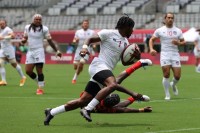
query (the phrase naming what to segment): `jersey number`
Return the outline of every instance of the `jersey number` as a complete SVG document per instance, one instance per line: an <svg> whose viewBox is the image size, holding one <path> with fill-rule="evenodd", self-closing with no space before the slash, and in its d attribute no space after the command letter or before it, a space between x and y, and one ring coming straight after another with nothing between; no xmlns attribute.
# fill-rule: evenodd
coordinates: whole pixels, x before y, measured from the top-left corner
<svg viewBox="0 0 200 133"><path fill-rule="evenodd" d="M172 31L168 31L168 36L172 36Z"/></svg>

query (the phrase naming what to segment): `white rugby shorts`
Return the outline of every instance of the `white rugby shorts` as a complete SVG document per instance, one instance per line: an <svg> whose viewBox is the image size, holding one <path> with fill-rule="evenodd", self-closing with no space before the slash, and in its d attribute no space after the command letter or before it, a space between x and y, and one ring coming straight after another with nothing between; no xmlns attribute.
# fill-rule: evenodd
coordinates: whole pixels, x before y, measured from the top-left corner
<svg viewBox="0 0 200 133"><path fill-rule="evenodd" d="M173 67L181 67L180 56L178 52L161 52L160 57L160 65L163 66L171 65Z"/></svg>
<svg viewBox="0 0 200 133"><path fill-rule="evenodd" d="M95 57L89 67L89 73L92 78L96 73L97 73L103 70L110 70L107 65L102 62L98 61L97 62L97 57Z"/></svg>
<svg viewBox="0 0 200 133"><path fill-rule="evenodd" d="M15 50L13 46L9 47L8 47L0 49L0 58L7 57L5 58L11 59L15 59Z"/></svg>
<svg viewBox="0 0 200 133"><path fill-rule="evenodd" d="M44 48L35 48L37 49L32 49L28 50L27 54L26 55L26 59L25 64L30 64L41 63L45 63L45 57Z"/></svg>
<svg viewBox="0 0 200 133"><path fill-rule="evenodd" d="M200 51L197 51L197 50L196 46L193 51L195 57L200 58Z"/></svg>
<svg viewBox="0 0 200 133"><path fill-rule="evenodd" d="M79 55L81 50L82 49L77 48L76 53L75 51L74 59L73 63L77 63L82 59L80 58L84 58L86 61L86 63L89 59L89 55L87 54L83 57L82 57ZM89 52L90 52L90 51L89 50Z"/></svg>

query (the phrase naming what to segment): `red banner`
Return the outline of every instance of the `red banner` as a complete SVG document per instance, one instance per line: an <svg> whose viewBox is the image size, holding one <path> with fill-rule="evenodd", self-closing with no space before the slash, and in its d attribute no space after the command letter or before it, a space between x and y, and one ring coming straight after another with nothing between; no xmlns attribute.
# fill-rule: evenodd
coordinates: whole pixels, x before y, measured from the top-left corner
<svg viewBox="0 0 200 133"><path fill-rule="evenodd" d="M69 30L71 31L51 31L51 33L53 40L54 40L58 43L71 43L74 37L75 31L73 30ZM138 44L144 43L144 38L145 38L147 34L154 34L152 33L156 30L152 29L136 29L138 30L134 30L133 33L129 39L129 42L132 43L140 43ZM16 32L16 37L17 39L21 39L23 34L22 32ZM183 32L187 31L185 30L187 29L183 29Z"/></svg>
<svg viewBox="0 0 200 133"><path fill-rule="evenodd" d="M56 57L54 54L46 54L46 64L72 64L73 62L74 54L63 54L63 57L61 59L57 58ZM195 62L195 58L193 54L191 53L180 53L181 57L181 63L184 64L194 64ZM150 54L146 53L142 53L141 57L144 59L146 58L152 60L153 64L159 64L160 62L160 54L158 54L155 56L151 56ZM25 62L25 55L23 54L21 59L21 63L24 64ZM91 62L94 57L94 56L89 59L88 63L92 63ZM97 56L98 56L98 54L94 55Z"/></svg>

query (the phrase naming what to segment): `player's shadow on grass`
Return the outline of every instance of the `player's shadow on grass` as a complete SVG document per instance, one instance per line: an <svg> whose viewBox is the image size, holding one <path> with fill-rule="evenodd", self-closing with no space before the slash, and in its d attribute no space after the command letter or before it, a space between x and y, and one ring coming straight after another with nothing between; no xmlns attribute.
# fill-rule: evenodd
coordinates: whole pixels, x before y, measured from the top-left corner
<svg viewBox="0 0 200 133"><path fill-rule="evenodd" d="M127 123L119 124L121 123L116 124L110 123L95 123L96 127L115 127L113 128L118 127L127 127L132 126L130 127L137 126L146 126L144 127L149 126L154 126L151 124L139 123L135 123L131 124L129 123L125 124ZM91 126L86 126L89 128L91 128Z"/></svg>
<svg viewBox="0 0 200 133"><path fill-rule="evenodd" d="M120 124L121 123L116 124L115 122L115 124L111 123L103 123L95 122L97 123L92 123L88 124L87 122L87 124L79 125L75 124L77 125L71 124L73 125L66 124L68 125L62 124L51 124L50 127L54 127L55 125L55 127L59 126L62 127L62 126L66 127L70 126L68 127L77 127L92 128L98 128L96 127L103 128L108 127L112 128L121 127L131 127L135 126L139 127L137 126L144 127L148 127L146 126L150 127L155 125L150 124L140 123L129 124L131 123L124 124L126 123ZM42 126L44 126L43 124Z"/></svg>

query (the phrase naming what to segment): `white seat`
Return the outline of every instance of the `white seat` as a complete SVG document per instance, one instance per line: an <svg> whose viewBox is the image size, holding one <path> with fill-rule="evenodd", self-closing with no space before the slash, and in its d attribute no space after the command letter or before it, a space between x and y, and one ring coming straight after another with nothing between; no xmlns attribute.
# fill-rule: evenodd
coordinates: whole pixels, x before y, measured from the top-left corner
<svg viewBox="0 0 200 133"><path fill-rule="evenodd" d="M116 7L104 7L103 12L103 14L116 14Z"/></svg>
<svg viewBox="0 0 200 133"><path fill-rule="evenodd" d="M60 15L61 9L59 8L49 8L48 10L48 14L51 15Z"/></svg>
<svg viewBox="0 0 200 133"><path fill-rule="evenodd" d="M77 8L69 7L68 9L67 7L66 14L69 15L78 15L79 13L79 8Z"/></svg>
<svg viewBox="0 0 200 133"><path fill-rule="evenodd" d="M179 7L180 9L179 5L167 5L166 8L166 12L179 13Z"/></svg>
<svg viewBox="0 0 200 133"><path fill-rule="evenodd" d="M199 13L200 11L200 5L187 5L186 10L187 13Z"/></svg>
<svg viewBox="0 0 200 133"><path fill-rule="evenodd" d="M96 7L86 7L85 11L85 15L86 14L90 15L97 14L98 8Z"/></svg>
<svg viewBox="0 0 200 133"><path fill-rule="evenodd" d="M125 7L125 5L122 9L122 13L130 14L134 14L135 12L135 7Z"/></svg>

